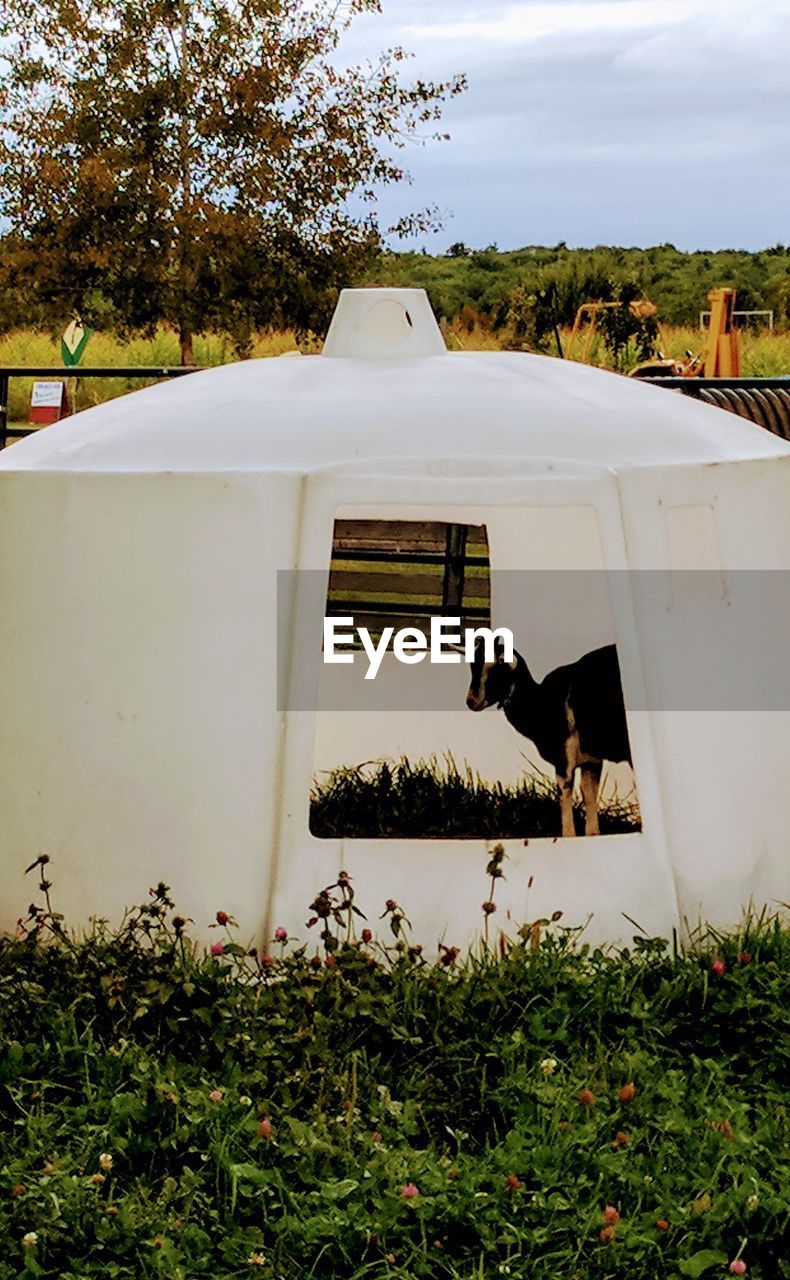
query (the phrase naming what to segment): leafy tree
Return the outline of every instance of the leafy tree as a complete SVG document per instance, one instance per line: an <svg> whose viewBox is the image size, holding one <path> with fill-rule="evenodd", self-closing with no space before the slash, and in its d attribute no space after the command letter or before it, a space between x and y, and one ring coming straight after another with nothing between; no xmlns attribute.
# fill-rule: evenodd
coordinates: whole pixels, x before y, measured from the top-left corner
<svg viewBox="0 0 790 1280"><path fill-rule="evenodd" d="M790 268L786 268L785 271L771 276L766 283L765 290L765 300L768 306L774 310L776 320L781 324L786 324L790 318Z"/></svg>
<svg viewBox="0 0 790 1280"><path fill-rule="evenodd" d="M496 328L507 329L512 337L512 346L517 349L546 353L550 350L550 338L556 326L554 293L550 289L530 293L522 286L517 286L503 301L495 313Z"/></svg>
<svg viewBox="0 0 790 1280"><path fill-rule="evenodd" d="M230 328L243 340L253 324L284 321L307 327L323 322L339 282L360 271L381 246L375 197L382 186L405 178L398 156L409 139L436 136L443 102L464 88L464 80L400 82L404 50L390 49L371 65L345 67L338 51L343 33L359 14L378 11L380 0L4 0L0 29L0 209L11 224L5 258L45 310L79 308L85 316L109 304L118 329L150 328L161 320L178 327L183 363L191 362L193 332L208 327ZM425 210L405 218L398 230L430 226L434 213Z"/></svg>
<svg viewBox="0 0 790 1280"><path fill-rule="evenodd" d="M600 326L606 348L610 352L616 369L625 370L635 359L641 361L648 360L655 355L658 336L658 324L655 313L640 308L641 289L633 282L627 282L619 288L616 300L617 305L603 312L600 319Z"/></svg>

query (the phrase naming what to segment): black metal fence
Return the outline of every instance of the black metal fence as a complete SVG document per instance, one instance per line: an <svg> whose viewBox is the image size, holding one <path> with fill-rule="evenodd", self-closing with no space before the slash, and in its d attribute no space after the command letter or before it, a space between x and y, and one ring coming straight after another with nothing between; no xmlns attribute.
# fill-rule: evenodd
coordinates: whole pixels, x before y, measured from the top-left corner
<svg viewBox="0 0 790 1280"><path fill-rule="evenodd" d="M103 378L122 378L154 381L184 376L201 370L201 366L148 367L142 366L120 367L81 367L72 369L63 367L0 366L0 449L5 447L9 439L20 438L31 434L39 428L8 426L8 400L10 380L15 377L64 381L68 379Z"/></svg>

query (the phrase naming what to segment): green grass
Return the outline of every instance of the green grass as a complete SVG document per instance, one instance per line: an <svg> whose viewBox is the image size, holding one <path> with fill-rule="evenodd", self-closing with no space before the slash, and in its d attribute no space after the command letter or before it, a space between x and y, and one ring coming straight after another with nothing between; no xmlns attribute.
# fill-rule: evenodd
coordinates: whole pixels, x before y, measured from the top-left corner
<svg viewBox="0 0 790 1280"><path fill-rule="evenodd" d="M731 937L701 932L687 954L642 936L620 954L592 950L558 925L526 925L512 944L463 959L447 944L436 963L410 944L403 909L370 903L370 925L352 913L351 885L338 882L304 907L323 921L315 952L277 942L270 961L238 944L232 920L214 927L224 953L210 958L190 943L162 885L114 931L99 922L85 935L70 934L45 908L0 943L0 1278L218 1280L259 1274L270 1280L499 1280L676 1280L697 1276L724 1280L732 1259L743 1257L754 1280L788 1278L787 980L790 934L776 920L749 920Z"/></svg>
<svg viewBox="0 0 790 1280"><path fill-rule="evenodd" d="M790 375L790 333L773 333L745 329L740 334L742 377L766 377ZM692 327L661 326L659 342L660 348L665 356L682 360L689 350L695 355L705 351L708 335ZM601 339L595 338L591 354L591 362L607 368L612 362Z"/></svg>
<svg viewBox="0 0 790 1280"><path fill-rule="evenodd" d="M123 342L110 333L96 333L91 337L82 363L87 367L134 366L178 366L180 362L178 338L173 331L161 328L150 338L141 337ZM0 365L61 366L60 343L50 335L32 330L10 332L0 338ZM104 378L80 380L76 390L76 408L83 409L148 385L145 380ZM195 338L195 360L198 365L213 366L231 362L236 358L230 341L222 335L204 334ZM273 332L257 335L252 352L254 357L278 355L298 348L294 334ZM9 392L9 419L16 422L25 422L28 417L32 379L15 378L11 382ZM315 342L307 342L305 349L314 349Z"/></svg>
<svg viewBox="0 0 790 1280"><path fill-rule="evenodd" d="M395 762L381 760L358 766L339 768L314 780L311 796L310 832L322 838L358 837L377 838L395 837L416 839L521 838L556 837L560 835L559 805L554 784L544 776L526 775L517 785L487 784L470 767L460 770L450 755L442 763L434 757L413 763L404 757ZM637 804L617 801L601 808L600 823L602 834L619 834L641 830ZM584 832L583 810L579 804L575 813L577 832Z"/></svg>

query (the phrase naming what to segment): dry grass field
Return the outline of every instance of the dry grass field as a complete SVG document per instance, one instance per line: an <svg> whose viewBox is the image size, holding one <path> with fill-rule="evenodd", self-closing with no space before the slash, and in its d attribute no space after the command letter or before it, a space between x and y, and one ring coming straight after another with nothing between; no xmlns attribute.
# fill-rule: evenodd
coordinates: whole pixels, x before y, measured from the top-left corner
<svg viewBox="0 0 790 1280"><path fill-rule="evenodd" d="M82 363L88 367L134 366L177 366L179 362L179 347L176 332L162 328L151 338L135 338L123 341L108 333L97 333L92 336ZM31 330L21 330L0 336L0 366L52 367L61 365L60 343L48 334ZM76 407L81 410L148 384L138 379L80 379L76 393ZM205 334L195 338L195 361L201 365L221 365L235 359L232 343L223 335ZM275 356L298 348L293 333L268 333L256 336L253 349L253 357ZM32 379L13 378L9 390L9 421L24 422L28 416ZM302 349L319 349L313 342Z"/></svg>
<svg viewBox="0 0 790 1280"><path fill-rule="evenodd" d="M790 375L790 332L749 331L744 329L741 333L742 375L748 377L768 377ZM665 357L682 358L689 350L695 355L705 350L706 335L695 328L663 325L660 331L659 346ZM477 327L470 332L463 326L457 323L449 327L448 344L454 350L496 350L507 349L509 345L505 334L498 334L486 329ZM611 361L601 338L596 335L591 348L589 362L600 367L611 367ZM571 330L562 329L560 335L563 347L567 352Z"/></svg>
<svg viewBox="0 0 790 1280"><path fill-rule="evenodd" d="M123 341L108 333L97 333L92 337L83 362L89 366L178 365L178 336L172 331L162 328L151 338L136 338ZM743 376L775 376L790 373L790 333L744 332L742 336ZM20 330L0 337L0 365L61 366L59 343L48 334L31 330ZM508 336L480 326L471 328L457 322L450 325L447 334L448 346L453 350L500 350L509 348ZM80 381L76 393L76 407L83 409L145 385L140 379L109 378ZM320 350L320 339L313 337L299 344L294 333L270 331L258 334L254 340L252 354L254 358L274 356L298 349L311 353ZM661 331L660 345L667 356L682 357L688 349L696 353L704 349L705 337L697 329L665 326ZM218 334L203 334L195 339L195 360L202 365L218 365L232 361L235 357L230 339ZM17 378L12 380L9 393L9 419L13 422L26 422L33 380ZM590 356L591 363L607 367L608 361L602 341L596 337ZM570 335L566 330L561 336L565 346Z"/></svg>

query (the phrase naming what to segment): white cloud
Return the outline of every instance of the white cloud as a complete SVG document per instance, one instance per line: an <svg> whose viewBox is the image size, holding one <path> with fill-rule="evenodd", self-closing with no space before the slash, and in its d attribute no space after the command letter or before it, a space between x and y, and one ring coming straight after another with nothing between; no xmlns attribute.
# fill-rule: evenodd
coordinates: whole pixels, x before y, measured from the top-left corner
<svg viewBox="0 0 790 1280"><path fill-rule="evenodd" d="M502 12L492 15L489 8L488 16L440 23L415 23L401 28L406 38L460 41L485 40L507 42L524 42L562 33L580 34L587 31L640 29L682 21L688 12L688 6L680 0L590 0L589 4L576 0L558 4L538 0L534 2L502 6Z"/></svg>
<svg viewBox="0 0 790 1280"><path fill-rule="evenodd" d="M459 238L476 245L496 241L504 247L539 241L642 243L670 240L684 247L727 245L757 246L790 238L790 78L786 68L790 41L790 0L487 0L384 0L382 17L362 19L352 31L348 51L352 57L372 56L386 45L401 43L417 55L411 65L419 74L439 79L459 70L468 71L470 91L447 106L445 121L454 141L411 151L414 188L386 196L387 211L434 202L455 212L439 245Z"/></svg>
<svg viewBox="0 0 790 1280"><path fill-rule="evenodd" d="M617 66L641 75L681 77L699 75L723 77L739 91L742 84L764 87L765 76L787 82L786 60L779 51L790 46L790 4L767 4L742 12L744 4L734 5L712 14L704 7L692 6L683 23L682 40L678 41L678 31L662 30L634 44L617 61Z"/></svg>

